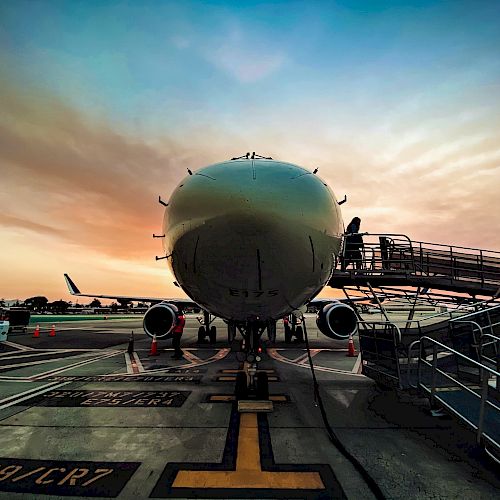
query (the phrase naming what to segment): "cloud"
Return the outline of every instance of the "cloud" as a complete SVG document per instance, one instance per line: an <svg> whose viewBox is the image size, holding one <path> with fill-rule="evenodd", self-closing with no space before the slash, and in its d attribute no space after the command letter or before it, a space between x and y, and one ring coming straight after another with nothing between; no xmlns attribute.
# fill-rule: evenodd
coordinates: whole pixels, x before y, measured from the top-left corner
<svg viewBox="0 0 500 500"><path fill-rule="evenodd" d="M36 233L49 235L54 236L60 236L64 234L64 231L44 224L40 224L35 222L18 217L6 214L0 214L0 226L15 228L27 229Z"/></svg>
<svg viewBox="0 0 500 500"><path fill-rule="evenodd" d="M168 198L169 193L183 176L187 165L192 166L196 150L190 150L165 138L160 144L150 144L146 141L113 130L110 125L77 112L51 96L39 93L24 95L13 88L4 86L0 94L0 105L2 112L0 119L0 160L2 167L3 187L2 204L5 212L11 215L0 218L0 224L20 227L45 234L49 233L79 245L97 250L111 256L133 258L146 253L149 246L145 242L161 222L161 210L157 203L158 194Z"/></svg>
<svg viewBox="0 0 500 500"><path fill-rule="evenodd" d="M191 45L191 41L189 38L179 35L175 35L177 36L172 36L170 39L171 42L177 49L182 50L189 48Z"/></svg>
<svg viewBox="0 0 500 500"><path fill-rule="evenodd" d="M278 71L288 63L288 57L283 51L264 44L255 39L251 39L243 35L249 31L244 31L238 26L233 26L224 37L208 47L204 52L205 58L215 66L236 80L241 83L252 83L267 78Z"/></svg>

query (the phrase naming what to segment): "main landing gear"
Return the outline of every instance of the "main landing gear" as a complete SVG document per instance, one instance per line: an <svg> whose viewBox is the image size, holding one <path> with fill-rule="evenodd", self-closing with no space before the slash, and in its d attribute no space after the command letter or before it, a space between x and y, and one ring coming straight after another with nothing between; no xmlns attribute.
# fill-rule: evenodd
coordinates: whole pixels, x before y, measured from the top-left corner
<svg viewBox="0 0 500 500"><path fill-rule="evenodd" d="M240 324L236 325L243 338L241 346L244 357L243 366L243 371L238 372L236 379L235 392L235 396L238 401L251 399L260 400L269 400L269 391L268 376L266 372L258 371L258 364L261 360L262 353L262 349L260 340L263 333L268 326L268 323L254 321L250 321L244 324Z"/></svg>
<svg viewBox="0 0 500 500"><path fill-rule="evenodd" d="M285 342L288 343L294 342L295 343L304 343L304 338L303 329L301 325L300 327L299 321L296 316L293 314L286 318L289 320L284 323L284 328Z"/></svg>
<svg viewBox="0 0 500 500"><path fill-rule="evenodd" d="M198 330L198 343L206 343L208 336L208 341L213 345L216 341L216 328L213 324L211 327L211 323L216 319L207 311L203 311L203 318L198 318L199 323L200 321L200 326Z"/></svg>

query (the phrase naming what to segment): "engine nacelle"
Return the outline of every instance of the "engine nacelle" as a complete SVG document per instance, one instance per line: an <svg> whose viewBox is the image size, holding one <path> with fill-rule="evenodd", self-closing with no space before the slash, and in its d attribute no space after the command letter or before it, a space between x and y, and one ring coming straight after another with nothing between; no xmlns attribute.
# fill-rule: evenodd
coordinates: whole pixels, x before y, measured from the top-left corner
<svg viewBox="0 0 500 500"><path fill-rule="evenodd" d="M173 304L162 302L163 303L156 304L149 308L146 312L143 319L143 327L146 334L153 338L155 334L157 338L163 338L171 335L173 329L177 323L178 308Z"/></svg>
<svg viewBox="0 0 500 500"><path fill-rule="evenodd" d="M330 338L338 340L344 340L348 339L350 335L354 335L357 329L357 318L353 309L349 306L343 303L335 301L326 305L317 313L316 322L319 329L322 333Z"/></svg>

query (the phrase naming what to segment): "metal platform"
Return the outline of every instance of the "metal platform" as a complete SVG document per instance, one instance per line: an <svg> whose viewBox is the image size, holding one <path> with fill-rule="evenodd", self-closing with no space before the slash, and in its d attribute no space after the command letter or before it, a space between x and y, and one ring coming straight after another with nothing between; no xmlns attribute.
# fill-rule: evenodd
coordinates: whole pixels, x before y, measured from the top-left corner
<svg viewBox="0 0 500 500"><path fill-rule="evenodd" d="M411 240L405 235L397 234L378 234L363 233L364 243L361 254L361 259L350 259L347 268L343 268L342 263L346 262L344 246L340 269L335 270L329 283L332 288L342 288L348 286L365 286L369 283L372 287L391 286L403 286L428 287L473 295L494 296L500 292L500 252L456 246L452 246Z"/></svg>
<svg viewBox="0 0 500 500"><path fill-rule="evenodd" d="M429 396L431 407L441 406L464 422L476 432L478 444L494 449L493 455L500 457L500 304L453 318L448 312L421 320L406 320L400 324L390 321L360 321L359 337L363 374L375 380L382 385L404 390L416 390ZM434 321L429 324L424 323L430 319Z"/></svg>

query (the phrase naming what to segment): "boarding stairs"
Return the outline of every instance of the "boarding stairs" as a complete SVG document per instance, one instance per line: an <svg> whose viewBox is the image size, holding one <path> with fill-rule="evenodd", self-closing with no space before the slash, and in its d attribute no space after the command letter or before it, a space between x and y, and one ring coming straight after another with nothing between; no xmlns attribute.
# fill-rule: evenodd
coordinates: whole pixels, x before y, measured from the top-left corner
<svg viewBox="0 0 500 500"><path fill-rule="evenodd" d="M500 457L500 305L483 304L479 310L466 314L462 311L450 311L421 319L401 322L389 321L361 321L359 325L359 338L363 373L383 385L413 392L417 391L428 396L432 407L440 406L462 420L477 432L477 440L487 448L492 449L495 456Z"/></svg>
<svg viewBox="0 0 500 500"><path fill-rule="evenodd" d="M342 251L338 268L334 272L328 286L335 288L343 288L347 286L370 286L374 287L389 286L408 286L437 289L483 296L494 296L500 294L500 252L457 246L453 246L410 240L406 235L396 234L362 233L364 241L361 260L352 262L344 270L341 263L345 261L345 243Z"/></svg>

